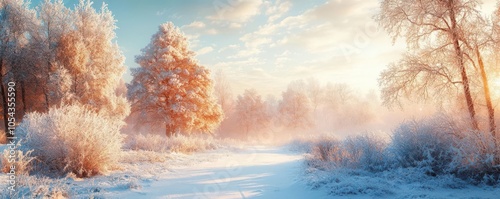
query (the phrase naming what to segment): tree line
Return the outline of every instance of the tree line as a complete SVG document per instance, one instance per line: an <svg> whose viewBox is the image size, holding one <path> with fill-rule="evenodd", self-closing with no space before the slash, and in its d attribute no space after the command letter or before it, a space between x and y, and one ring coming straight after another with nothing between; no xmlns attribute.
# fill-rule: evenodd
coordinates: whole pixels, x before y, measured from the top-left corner
<svg viewBox="0 0 500 199"><path fill-rule="evenodd" d="M124 57L115 41L115 19L104 3L98 12L92 6L92 2L88 0L82 0L72 9L65 7L62 0L45 0L39 6L31 8L27 1L19 0L1 0L0 5L0 81L2 85L0 91L4 126L7 126L6 91L6 83L10 81L16 82L16 93L17 112L16 117L20 120L27 112L46 112L52 107L72 103L84 104L94 110L102 112L112 118L123 119L129 113L129 106L126 98L116 95L116 91L125 70L124 64Z"/></svg>

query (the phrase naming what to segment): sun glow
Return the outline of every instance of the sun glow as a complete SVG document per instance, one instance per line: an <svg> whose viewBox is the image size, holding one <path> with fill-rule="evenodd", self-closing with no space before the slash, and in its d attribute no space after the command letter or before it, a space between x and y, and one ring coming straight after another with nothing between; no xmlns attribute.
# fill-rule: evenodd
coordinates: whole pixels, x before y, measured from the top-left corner
<svg viewBox="0 0 500 199"><path fill-rule="evenodd" d="M491 83L490 90L493 100L499 99L500 97L500 76L498 77L496 77L492 78Z"/></svg>

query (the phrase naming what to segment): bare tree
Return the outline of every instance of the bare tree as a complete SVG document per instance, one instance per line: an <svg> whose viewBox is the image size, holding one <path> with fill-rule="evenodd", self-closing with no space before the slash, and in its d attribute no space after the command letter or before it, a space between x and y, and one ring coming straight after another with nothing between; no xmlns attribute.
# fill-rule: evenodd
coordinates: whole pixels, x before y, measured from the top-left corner
<svg viewBox="0 0 500 199"><path fill-rule="evenodd" d="M238 96L235 107L235 114L238 119L239 124L245 131L247 137L249 136L249 132L261 130L268 126L270 123L270 117L266 109L266 105L258 94L256 90L253 89L249 90L245 90L244 94Z"/></svg>
<svg viewBox="0 0 500 199"><path fill-rule="evenodd" d="M314 78L309 78L307 81L307 89L309 98L313 107L313 111L316 112L317 108L321 101L322 97L323 91L320 84L318 80Z"/></svg>
<svg viewBox="0 0 500 199"><path fill-rule="evenodd" d="M218 69L214 75L214 84L215 82L214 88L215 96L217 97L218 101L225 113L228 113L231 109L233 97L232 89L229 81L226 74L225 73L222 69Z"/></svg>
<svg viewBox="0 0 500 199"><path fill-rule="evenodd" d="M214 94L218 101L218 103L221 107L223 112L224 112L224 118L219 127L218 128L218 133L221 133L226 123L225 121L227 120L233 109L233 95L230 83L225 73L222 69L218 69L214 75Z"/></svg>
<svg viewBox="0 0 500 199"><path fill-rule="evenodd" d="M327 107L336 111L340 106L343 106L347 104L353 97L352 89L347 84L341 83L331 84L333 83L329 82L326 85L325 90L324 88L323 102Z"/></svg>
<svg viewBox="0 0 500 199"><path fill-rule="evenodd" d="M476 9L479 1L473 0L423 0L417 1L395 0L384 0L381 4L381 13L376 17L384 29L388 31L395 41L398 37L405 37L409 48L413 52L381 75L379 82L382 87L384 103L391 104L402 94L407 94L415 91L425 97L429 96L428 91L433 90L435 86L443 88L458 84L462 86L463 92L467 105L472 128L478 130L478 124L474 104L471 92L471 84L467 69L467 64L471 64L466 55L467 47L464 42L463 31L481 15ZM442 83L434 79L444 78ZM459 79L456 80L454 74L458 74ZM438 60L444 60L441 64Z"/></svg>
<svg viewBox="0 0 500 199"><path fill-rule="evenodd" d="M282 99L279 103L278 107L278 111L280 114L281 123L287 127L293 129L303 128L311 126L312 120L311 116L312 110L311 104L305 90L306 86L302 80L294 81L289 84L287 90L282 93Z"/></svg>

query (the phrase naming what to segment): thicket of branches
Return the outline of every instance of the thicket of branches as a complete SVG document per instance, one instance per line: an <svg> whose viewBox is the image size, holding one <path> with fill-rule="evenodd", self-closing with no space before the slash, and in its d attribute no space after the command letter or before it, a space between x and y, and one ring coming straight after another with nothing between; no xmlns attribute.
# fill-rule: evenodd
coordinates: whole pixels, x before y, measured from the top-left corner
<svg viewBox="0 0 500 199"><path fill-rule="evenodd" d="M7 82L16 82L16 116L19 121L27 112L46 112L52 107L56 107L62 104L69 104L76 103L87 104L89 109L122 121L129 114L129 107L127 99L115 93L125 70L124 58L118 46L115 42L115 20L105 4L97 12L92 6L92 1L82 0L72 9L66 8L61 0L46 0L37 7L32 9L24 0L1 0L0 5L0 78L0 101L2 105L3 127L7 126Z"/></svg>

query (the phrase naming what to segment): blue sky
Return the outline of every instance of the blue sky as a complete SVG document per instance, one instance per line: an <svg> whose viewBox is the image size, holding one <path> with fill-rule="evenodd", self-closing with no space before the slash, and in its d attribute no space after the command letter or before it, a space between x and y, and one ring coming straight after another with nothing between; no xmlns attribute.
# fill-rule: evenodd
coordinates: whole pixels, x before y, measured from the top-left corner
<svg viewBox="0 0 500 199"><path fill-rule="evenodd" d="M312 0L308 1L290 0L191 0L187 1L177 0L94 0L94 7L99 8L105 1L117 20L117 40L126 58L127 68L139 67L133 60L148 43L160 24L171 21L189 37L191 49L197 53L197 58L201 64L213 70L223 69L232 83L235 94L241 94L244 89L255 88L264 95L270 94L279 95L290 81L314 77L323 82L346 83L361 91L377 90L377 79L379 74L388 64L397 60L406 47L400 43L392 44L386 33L377 29L376 24L371 18L378 10L379 0ZM484 6L488 11L495 6L495 0L486 0ZM79 1L68 0L64 3L71 8ZM124 77L127 82L131 79L129 69ZM39 1L32 1L35 6Z"/></svg>

